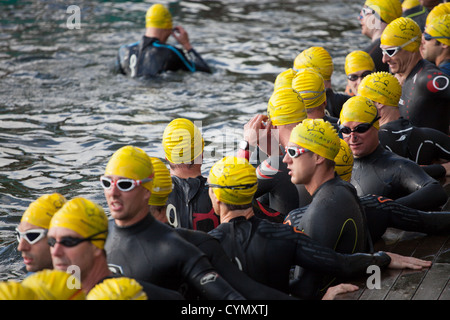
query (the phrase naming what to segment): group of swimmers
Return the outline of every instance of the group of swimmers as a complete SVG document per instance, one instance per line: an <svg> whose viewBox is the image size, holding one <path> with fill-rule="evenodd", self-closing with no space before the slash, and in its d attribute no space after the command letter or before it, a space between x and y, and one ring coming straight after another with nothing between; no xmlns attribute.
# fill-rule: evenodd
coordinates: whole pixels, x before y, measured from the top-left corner
<svg viewBox="0 0 450 320"><path fill-rule="evenodd" d="M420 269L430 267L432 262L387 252L375 252L373 246L389 227L434 234L450 233L450 212L440 211L449 198L437 178L447 175L446 166L436 161L450 161L448 76L434 65L420 58L420 42L433 40L445 42L449 37L450 7L443 3L434 8L447 12L424 24L425 32L410 18L394 17L399 0L367 1L361 11L361 22L371 15L386 25L380 39L383 61L389 65L390 72L378 71L370 54L359 51L347 55L346 68L349 82L361 82L349 95L335 93L331 87L332 59L323 47L312 47L301 52L291 67L277 76L266 114L255 115L244 127L243 139L236 154L219 160L210 169L208 177L202 176L204 140L200 130L192 121L182 118L173 119L165 128L162 139L165 160L150 156L142 149L129 145L114 152L99 179L108 205L110 219L99 205L85 198L68 199L58 193L44 195L30 204L16 230L19 250L29 273L22 281L9 280L0 283L0 299L127 299L176 300L209 299L217 300L334 299L337 294L359 289L347 282L365 274L367 267ZM150 6L146 16L146 34L140 43L119 48L118 65L123 72L132 76L154 75L169 70L212 71L190 44L186 31L180 26L173 28L170 12L161 4ZM165 44L171 33L189 54ZM434 114L437 118L424 117L423 113ZM435 124L436 128L428 128L425 123ZM415 124L417 117L425 122Z"/></svg>

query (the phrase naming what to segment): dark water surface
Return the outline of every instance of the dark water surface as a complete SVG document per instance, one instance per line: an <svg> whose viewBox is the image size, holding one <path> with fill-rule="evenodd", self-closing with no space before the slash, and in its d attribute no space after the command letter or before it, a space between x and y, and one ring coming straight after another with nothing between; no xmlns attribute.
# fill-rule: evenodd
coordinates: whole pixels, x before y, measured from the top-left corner
<svg viewBox="0 0 450 320"><path fill-rule="evenodd" d="M245 123L256 113L265 113L276 75L291 66L298 53L311 46L324 46L332 56L335 68L332 80L335 90L343 91L345 86L344 59L349 52L363 48L369 41L360 34L357 16L364 1L245 1L161 1L170 7L176 24L182 25L189 33L191 42L213 69L213 74L170 73L154 81L133 80L113 73L112 68L120 45L139 41L144 31L145 13L152 1L25 1L1 0L0 5L0 280L22 277L24 273L13 231L29 203L45 193L59 192L69 199L78 196L87 197L108 209L98 179L112 153L120 147L129 144L143 148L151 156L163 157L161 140L164 127L177 116L201 122L207 156L203 168L205 174L217 159L232 153ZM81 29L69 29L67 23L73 12L66 13L69 4L80 7Z"/></svg>

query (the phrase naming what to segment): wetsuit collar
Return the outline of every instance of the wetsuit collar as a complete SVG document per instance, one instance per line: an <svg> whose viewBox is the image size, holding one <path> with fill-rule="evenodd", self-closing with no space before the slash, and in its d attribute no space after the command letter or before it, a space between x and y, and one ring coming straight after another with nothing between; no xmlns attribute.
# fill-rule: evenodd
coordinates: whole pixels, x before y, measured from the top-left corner
<svg viewBox="0 0 450 320"><path fill-rule="evenodd" d="M312 195L313 198L319 191L320 190L329 184L335 184L338 179L340 179L337 174L336 172L334 178L330 179L323 183L316 189Z"/></svg>
<svg viewBox="0 0 450 320"><path fill-rule="evenodd" d="M248 220L243 216L240 216L230 219L228 223L235 222L244 221Z"/></svg>
<svg viewBox="0 0 450 320"><path fill-rule="evenodd" d="M359 158L355 158L354 160L355 162L359 160L369 161L373 159L377 159L379 156L379 155L383 153L385 149L379 144L375 150L370 154L366 156Z"/></svg>
<svg viewBox="0 0 450 320"><path fill-rule="evenodd" d="M176 176L172 176L172 179L175 180L183 192L184 200L184 201L188 203L192 201L196 195L200 192L203 187L204 189L204 183L206 182L206 178L200 175L198 177L194 178L183 179Z"/></svg>
<svg viewBox="0 0 450 320"><path fill-rule="evenodd" d="M141 44L141 50L142 50L156 42L160 42L161 41L157 38L153 37L148 37L144 35Z"/></svg>
<svg viewBox="0 0 450 320"><path fill-rule="evenodd" d="M427 60L423 59L422 58L410 72L406 78L405 81L415 76L428 62ZM430 61L429 63L431 63Z"/></svg>
<svg viewBox="0 0 450 320"><path fill-rule="evenodd" d="M115 229L117 232L132 233L138 233L143 230L144 230L150 225L155 222L155 218L149 213L150 214L147 214L145 218L144 218L138 222L132 225L123 227L119 226L113 221L112 225Z"/></svg>

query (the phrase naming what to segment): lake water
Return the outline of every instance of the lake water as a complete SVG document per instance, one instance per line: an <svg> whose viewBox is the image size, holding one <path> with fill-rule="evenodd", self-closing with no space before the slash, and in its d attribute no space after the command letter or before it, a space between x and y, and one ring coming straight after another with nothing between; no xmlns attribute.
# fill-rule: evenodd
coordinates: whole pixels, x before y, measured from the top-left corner
<svg viewBox="0 0 450 320"><path fill-rule="evenodd" d="M108 209L98 180L112 152L125 145L134 145L142 148L151 156L163 158L161 139L164 128L173 118L184 117L200 123L205 140L205 150L210 156L204 160L204 175L217 159L232 153L242 133L243 126L254 114L265 113L275 78L279 73L291 67L296 56L311 46L323 46L333 56L334 68L332 83L337 92L345 89L344 59L349 52L365 47L369 40L361 35L357 17L364 1L265 1L228 0L220 1L160 1L171 8L175 25L182 25L188 32L192 44L212 68L214 74L196 73L166 74L156 81L134 80L111 72L119 46L140 40L144 30L145 13L152 1L49 1L1 0L0 5L0 280L23 277L24 269L13 231L28 205L42 194L59 192L69 199L80 195L88 198ZM75 22L74 11L66 11L71 4L80 8L80 29L71 29Z"/></svg>

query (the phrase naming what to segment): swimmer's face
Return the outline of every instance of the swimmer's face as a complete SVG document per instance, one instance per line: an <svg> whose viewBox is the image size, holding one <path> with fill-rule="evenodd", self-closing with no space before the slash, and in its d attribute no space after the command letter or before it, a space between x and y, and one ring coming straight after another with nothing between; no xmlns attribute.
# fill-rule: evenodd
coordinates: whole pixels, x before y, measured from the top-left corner
<svg viewBox="0 0 450 320"><path fill-rule="evenodd" d="M62 227L53 227L49 229L48 238L53 238L57 241L50 249L54 269L65 271L71 266L76 266L80 268L81 281L89 274L93 266L95 255L103 254L101 249L97 248L92 242L88 241L81 242L76 245L71 247L62 245L61 241L66 238L83 238L80 234L70 229Z"/></svg>
<svg viewBox="0 0 450 320"><path fill-rule="evenodd" d="M364 133L355 132L351 132L350 134L343 134L343 138L347 143L352 151L354 158L358 158L366 156L370 154L375 150L379 143L378 136L378 130L372 126ZM350 121L343 123L343 126L347 127L353 130L359 125L363 123L361 122Z"/></svg>
<svg viewBox="0 0 450 320"><path fill-rule="evenodd" d="M437 41L437 39L432 39L428 41L424 40L424 36L422 33L422 38L420 50L423 58L434 63L435 63L436 59L443 51L444 50L440 42Z"/></svg>
<svg viewBox="0 0 450 320"><path fill-rule="evenodd" d="M361 10L359 17L359 19L361 26L361 33L366 36L370 38L372 38L372 36L379 27L380 27L379 20L373 12L375 12L374 11L366 6L364 6Z"/></svg>
<svg viewBox="0 0 450 320"><path fill-rule="evenodd" d="M282 161L287 164L287 167L289 171L289 175L291 176L291 182L295 184L308 184L311 180L314 173L315 162L314 159L314 153L309 151L302 154L295 158L292 158L287 152ZM289 147L299 147L297 144L290 142L286 145Z"/></svg>
<svg viewBox="0 0 450 320"><path fill-rule="evenodd" d="M405 50L400 49L395 55L391 57L387 54L383 54L382 62L388 64L391 72L394 74L401 73L403 73L407 71L409 66L412 64L411 58L413 57L413 53ZM395 48L395 47L383 45L380 45L380 48L385 49Z"/></svg>
<svg viewBox="0 0 450 320"><path fill-rule="evenodd" d="M363 78L373 72L370 70L361 70L347 75L347 82L348 86L355 95L357 94L359 84L360 84Z"/></svg>
<svg viewBox="0 0 450 320"><path fill-rule="evenodd" d="M27 271L32 272L36 272L46 268L52 268L52 261L50 252L50 248L47 242L47 236L42 237L44 238L33 244L30 244L27 240L22 237L18 244L18 251L20 251L26 267ZM25 221L22 221L17 228L21 232L25 232L28 230L39 229L43 229Z"/></svg>
<svg viewBox="0 0 450 320"><path fill-rule="evenodd" d="M104 189L104 194L107 201L111 216L119 226L126 226L134 224L147 215L149 209L148 202L151 194L149 190L145 188L141 185L136 187L129 191L122 191L113 183L109 189ZM108 177L114 182L122 178L125 179L127 178L115 175L109 175L105 177Z"/></svg>

